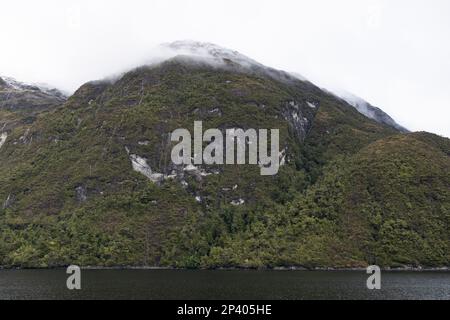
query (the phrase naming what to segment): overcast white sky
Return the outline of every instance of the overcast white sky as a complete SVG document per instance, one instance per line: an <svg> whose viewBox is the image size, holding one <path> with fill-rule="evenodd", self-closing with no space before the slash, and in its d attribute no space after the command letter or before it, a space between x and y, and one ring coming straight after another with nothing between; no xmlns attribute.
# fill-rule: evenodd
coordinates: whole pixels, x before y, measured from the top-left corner
<svg viewBox="0 0 450 320"><path fill-rule="evenodd" d="M54 0L28 1L20 0L10 1L0 0L0 74L12 76L22 81L48 83L71 92L87 81L101 78L138 65L152 56L151 49L163 42L187 39L212 42L238 51L266 65L288 71L295 71L324 87L345 89L382 108L401 124L412 130L425 130L450 137L450 0L346 0L272 1L196 0L118 1L110 0L68 1Z"/></svg>

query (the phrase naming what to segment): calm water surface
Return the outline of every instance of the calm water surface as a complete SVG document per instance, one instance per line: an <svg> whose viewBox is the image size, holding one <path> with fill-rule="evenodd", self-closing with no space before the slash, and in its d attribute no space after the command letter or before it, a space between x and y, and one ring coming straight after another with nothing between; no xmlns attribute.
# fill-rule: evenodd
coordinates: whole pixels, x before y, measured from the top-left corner
<svg viewBox="0 0 450 320"><path fill-rule="evenodd" d="M217 271L145 270L82 270L82 291L69 291L66 287L67 276L64 270L0 270L0 299L198 299L450 299L450 272L382 272L382 290L366 290L366 280L368 276L364 271L311 272L305 271Z"/></svg>

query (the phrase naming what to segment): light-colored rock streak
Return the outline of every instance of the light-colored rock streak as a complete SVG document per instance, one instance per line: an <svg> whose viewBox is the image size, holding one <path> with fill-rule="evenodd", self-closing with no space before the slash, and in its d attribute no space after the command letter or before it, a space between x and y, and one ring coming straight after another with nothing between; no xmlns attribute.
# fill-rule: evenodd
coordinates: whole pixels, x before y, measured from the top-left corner
<svg viewBox="0 0 450 320"><path fill-rule="evenodd" d="M306 102L309 107L313 109L317 108L318 107L314 104L310 102Z"/></svg>
<svg viewBox="0 0 450 320"><path fill-rule="evenodd" d="M7 137L8 136L6 132L5 133L1 133L0 136L0 149L3 146L6 141Z"/></svg>
<svg viewBox="0 0 450 320"><path fill-rule="evenodd" d="M234 200L229 203L234 206L239 206L245 204L245 200L241 198L240 199Z"/></svg>
<svg viewBox="0 0 450 320"><path fill-rule="evenodd" d="M133 170L142 174L148 178L153 182L159 182L164 179L164 175L160 173L153 173L149 165L148 164L146 159L134 154L130 154L130 159L132 163Z"/></svg>

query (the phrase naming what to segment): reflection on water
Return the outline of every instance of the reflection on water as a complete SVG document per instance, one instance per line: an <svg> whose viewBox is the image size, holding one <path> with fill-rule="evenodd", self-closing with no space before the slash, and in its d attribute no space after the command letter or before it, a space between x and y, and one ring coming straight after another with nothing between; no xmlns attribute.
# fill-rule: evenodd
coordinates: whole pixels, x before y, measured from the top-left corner
<svg viewBox="0 0 450 320"><path fill-rule="evenodd" d="M450 272L382 272L382 290L367 290L366 285L367 274L363 271L310 272L306 271L245 271L241 270L225 271L187 270L82 270L82 289L78 291L69 291L66 287L66 280L68 276L62 268L57 270L0 270L0 299L199 299L450 299Z"/></svg>

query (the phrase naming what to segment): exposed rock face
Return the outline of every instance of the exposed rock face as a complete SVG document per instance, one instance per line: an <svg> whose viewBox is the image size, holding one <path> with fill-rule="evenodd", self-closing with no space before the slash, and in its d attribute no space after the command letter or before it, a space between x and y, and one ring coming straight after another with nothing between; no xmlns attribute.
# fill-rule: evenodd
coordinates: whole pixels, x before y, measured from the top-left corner
<svg viewBox="0 0 450 320"><path fill-rule="evenodd" d="M5 209L7 209L11 207L11 206L14 202L14 196L11 194L10 193L3 204L2 208Z"/></svg>
<svg viewBox="0 0 450 320"><path fill-rule="evenodd" d="M363 99L348 92L344 90L334 90L330 91L326 89L323 89L324 92L327 92L341 99L353 107L359 112L365 116L378 122L378 123L386 125L404 133L409 132L409 130L400 125L391 117L385 112L381 109L372 105ZM302 76L296 73L289 73L293 76L305 82L308 82L308 80ZM318 106L313 102L307 101L306 103L310 108L314 109Z"/></svg>
<svg viewBox="0 0 450 320"><path fill-rule="evenodd" d="M313 117L313 113L305 113L305 107L301 108L298 102L294 101L290 101L285 104L283 109L283 113L284 119L288 122L292 129L300 140L303 141L306 137L306 135L309 130L311 126Z"/></svg>
<svg viewBox="0 0 450 320"><path fill-rule="evenodd" d="M148 166L147 159L146 159L134 154L131 154L130 157L133 169L134 170L142 174L148 178L153 182L158 183L164 180L164 175L160 173L153 172L149 165Z"/></svg>
<svg viewBox="0 0 450 320"><path fill-rule="evenodd" d="M78 186L76 189L76 196L78 201L81 202L85 202L87 199L87 191L85 187L83 186Z"/></svg>
<svg viewBox="0 0 450 320"><path fill-rule="evenodd" d="M231 201L231 203L230 204L234 206L239 206L244 204L245 202L245 200L241 198Z"/></svg>
<svg viewBox="0 0 450 320"><path fill-rule="evenodd" d="M8 136L6 132L2 133L0 135L0 149L6 141L7 137Z"/></svg>

